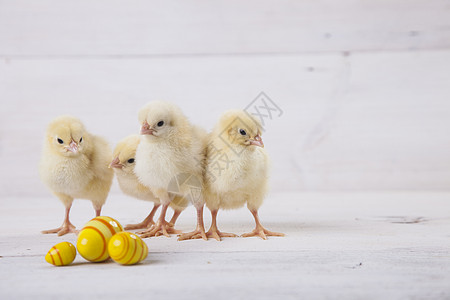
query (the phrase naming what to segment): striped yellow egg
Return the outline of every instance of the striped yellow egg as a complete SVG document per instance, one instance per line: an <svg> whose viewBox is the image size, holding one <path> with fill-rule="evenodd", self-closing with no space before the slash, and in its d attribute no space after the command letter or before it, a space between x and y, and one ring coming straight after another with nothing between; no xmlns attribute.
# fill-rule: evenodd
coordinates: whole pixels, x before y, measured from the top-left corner
<svg viewBox="0 0 450 300"><path fill-rule="evenodd" d="M69 242L61 242L52 247L48 252L45 257L45 259L47 262L56 266L65 266L71 264L74 260L76 256L76 250L74 245Z"/></svg>
<svg viewBox="0 0 450 300"><path fill-rule="evenodd" d="M108 243L112 236L123 230L123 229L119 222L112 218L104 216L100 216L93 219L86 224L78 235L77 246L78 251L82 257L91 262L101 262L106 260L109 258L108 249Z"/></svg>
<svg viewBox="0 0 450 300"><path fill-rule="evenodd" d="M120 264L125 265L130 265L135 264L143 260L147 257L148 253L148 248L145 242L141 238L134 234L129 232L120 232L113 236L109 242L108 246L108 250L111 257L114 261Z"/></svg>

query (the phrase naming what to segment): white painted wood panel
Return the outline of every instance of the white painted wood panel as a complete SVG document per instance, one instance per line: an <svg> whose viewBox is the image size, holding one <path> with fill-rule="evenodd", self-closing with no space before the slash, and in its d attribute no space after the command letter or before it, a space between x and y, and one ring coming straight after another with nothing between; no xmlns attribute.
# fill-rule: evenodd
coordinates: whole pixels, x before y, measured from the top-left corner
<svg viewBox="0 0 450 300"><path fill-rule="evenodd" d="M369 51L427 49L442 49L450 46L450 3L445 0L395 0L369 1L347 0L338 1L328 0L317 1L307 0L296 1L290 0L275 1L271 0L233 1L148 1L144 0L92 1L87 0L75 1L47 0L43 1L21 0L8 1L4 0L0 2L0 55L8 57L17 55L42 56L60 55L64 56L119 55L145 55L259 53L290 53L324 51Z"/></svg>
<svg viewBox="0 0 450 300"><path fill-rule="evenodd" d="M450 184L450 4L447 0L351 0L249 1L41 0L0 0L0 299L55 298L79 299L88 296L96 298L209 299L299 299L450 299L448 192ZM79 116L90 130L107 138L112 145L125 136L138 130L136 111L149 100L160 99L176 102L193 122L210 130L221 112L231 108L246 108L262 90L284 111L282 115L267 119L263 138L272 160L271 191L260 211L262 222L268 229L285 232L287 236L263 241L256 238L177 242L175 237L146 239L151 254L143 264L127 268L112 263L90 264L78 256L74 265L66 268L55 268L45 263L43 256L50 247L61 241L77 242L75 234L62 237L39 234L40 230L60 225L64 208L44 187L36 173L45 126L56 115L68 113ZM125 197L115 183L102 213L116 218L124 224L139 221L147 215L150 204ZM244 209L220 212L218 223L222 230L241 234L254 228L251 214ZM75 200L70 219L79 228L94 215L89 201ZM190 206L180 217L177 227L184 231L192 230L195 222L195 210ZM378 193L382 190L406 190L410 192ZM321 190L327 193L298 193L306 190ZM205 210L205 225L210 226L210 215ZM336 193L331 190L344 190L352 193ZM417 190L435 190L423 194Z"/></svg>
<svg viewBox="0 0 450 300"><path fill-rule="evenodd" d="M76 236L72 234L62 237L40 234L38 230L59 225L63 215L63 208L55 199L32 197L10 198L9 202L0 204L0 298L5 299L77 299L89 297L98 299L125 298L177 299L272 299L276 298L297 299L448 299L450 295L450 260L450 222L447 209L450 193L274 193L267 200L260 211L262 223L270 229L286 233L286 237L280 238L271 237L266 242L258 238L225 238L222 242L201 240L177 242L175 237L163 237L144 239L149 248L149 256L142 264L126 267L110 262L93 264L85 261L79 254L72 266L56 268L44 261L44 255L55 244L64 241L76 242ZM106 204L104 212L123 223L135 222L148 213L149 204L120 195L114 197ZM251 213L244 209L220 212L218 222L221 230L241 234L253 228ZM75 201L72 211L74 225L81 226L94 214L89 201ZM191 207L180 216L177 227L182 230L192 230L195 225L195 210ZM205 212L205 222L209 226L211 216ZM20 223L18 215L23 216Z"/></svg>
<svg viewBox="0 0 450 300"><path fill-rule="evenodd" d="M273 162L271 183L273 190L338 190L421 189L444 190L450 187L449 131L450 125L450 34L449 2L442 0L420 1L248 1L244 2L108 1L19 1L0 1L0 154L2 162L0 173L0 195L49 195L38 179L36 169L45 125L54 117L63 113L70 113L82 118L90 130L106 137L112 145L126 135L137 131L136 112L147 101L155 99L170 100L180 105L193 122L210 129L222 111L231 108L245 108L262 90L281 107L283 115L268 122L264 140ZM115 184L113 193L119 192Z"/></svg>
<svg viewBox="0 0 450 300"><path fill-rule="evenodd" d="M2 195L48 195L38 178L36 168L45 127L49 120L60 114L69 113L80 117L92 132L105 136L112 145L125 136L138 130L136 114L139 108L151 99L166 99L179 104L192 121L208 129L212 128L221 112L231 108L244 108L263 90L283 111L282 115L267 121L264 137L266 148L272 159L272 187L273 191L288 190L424 189L447 189L450 185L450 117L450 72L450 51L358 54L349 56L333 55L262 56L248 57L218 57L134 59L46 59L42 60L14 59L2 62L0 77L2 100L0 131Z"/></svg>

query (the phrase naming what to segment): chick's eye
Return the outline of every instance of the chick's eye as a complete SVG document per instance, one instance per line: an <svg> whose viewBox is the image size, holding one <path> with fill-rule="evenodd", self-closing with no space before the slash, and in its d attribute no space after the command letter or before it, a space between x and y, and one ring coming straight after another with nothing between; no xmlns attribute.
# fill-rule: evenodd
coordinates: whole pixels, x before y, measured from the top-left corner
<svg viewBox="0 0 450 300"><path fill-rule="evenodd" d="M62 139L58 138L57 140L59 144L63 144L64 142Z"/></svg>
<svg viewBox="0 0 450 300"><path fill-rule="evenodd" d="M83 140L82 136L79 141L81 143Z"/></svg>
<svg viewBox="0 0 450 300"><path fill-rule="evenodd" d="M162 120L158 122L157 125L159 127L163 126L164 124L164 120L163 122Z"/></svg>
<svg viewBox="0 0 450 300"><path fill-rule="evenodd" d="M130 164L135 162L135 159L133 158L131 158L126 162L130 163Z"/></svg>
<svg viewBox="0 0 450 300"><path fill-rule="evenodd" d="M245 136L247 134L245 130L241 129L239 131L241 135Z"/></svg>

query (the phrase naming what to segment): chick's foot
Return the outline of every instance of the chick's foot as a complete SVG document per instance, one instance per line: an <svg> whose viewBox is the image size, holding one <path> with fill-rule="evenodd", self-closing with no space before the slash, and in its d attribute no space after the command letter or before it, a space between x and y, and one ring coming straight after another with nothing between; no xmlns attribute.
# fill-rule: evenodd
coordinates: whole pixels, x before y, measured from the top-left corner
<svg viewBox="0 0 450 300"><path fill-rule="evenodd" d="M208 238L213 238L217 240L217 241L221 241L221 238L224 237L238 237L238 235L231 233L227 233L219 231L216 227L216 229L212 229L210 228L206 234Z"/></svg>
<svg viewBox="0 0 450 300"><path fill-rule="evenodd" d="M157 223L147 230L138 233L142 239L143 238L157 236L163 235L169 237L170 237L170 234L179 234L182 232L179 230L177 230L173 228L169 222L158 220Z"/></svg>
<svg viewBox="0 0 450 300"><path fill-rule="evenodd" d="M198 239L203 238L201 239L206 240L208 239L203 226L197 226L196 230L194 230L194 231L182 234L179 235L178 240L179 241L187 240L190 239Z"/></svg>
<svg viewBox="0 0 450 300"><path fill-rule="evenodd" d="M273 232L266 229L261 225L257 225L255 229L251 232L241 235L241 237L249 237L258 236L265 240L267 240L267 236L284 236L284 234L283 233Z"/></svg>
<svg viewBox="0 0 450 300"><path fill-rule="evenodd" d="M142 229L151 228L155 223L154 221L148 222L143 222L145 221L135 224L128 224L123 228L126 230L131 230Z"/></svg>
<svg viewBox="0 0 450 300"><path fill-rule="evenodd" d="M159 207L160 206L159 204L155 204L153 207L153 208L147 217L141 222L137 224L130 224L126 225L124 229L126 230L143 229L147 229L152 227L155 223L153 220L154 215Z"/></svg>
<svg viewBox="0 0 450 300"><path fill-rule="evenodd" d="M217 219L218 209L212 209L211 212L212 219L212 223L210 228L206 234L207 238L213 238L217 240L217 241L221 241L222 236L223 237L237 237L237 235L232 233L227 233L221 232L218 230L217 223ZM202 238L200 237L202 236L198 235L193 237L194 238Z"/></svg>
<svg viewBox="0 0 450 300"><path fill-rule="evenodd" d="M191 239L196 239L196 236L200 236L203 240L208 240L205 231L203 219L203 205L199 207L197 207L197 226L195 230L191 232L179 235L178 241L181 241Z"/></svg>
<svg viewBox="0 0 450 300"><path fill-rule="evenodd" d="M45 230L40 232L43 234L52 234L57 233L58 236L60 236L64 235L68 233L73 233L77 234L78 232L75 226L69 222L70 223L65 223L60 227L55 229Z"/></svg>
<svg viewBox="0 0 450 300"><path fill-rule="evenodd" d="M232 233L228 233L222 232L217 229L213 230L210 229L207 233L207 237L209 238L210 237L214 238L219 241L220 241L222 237L238 237L238 235Z"/></svg>

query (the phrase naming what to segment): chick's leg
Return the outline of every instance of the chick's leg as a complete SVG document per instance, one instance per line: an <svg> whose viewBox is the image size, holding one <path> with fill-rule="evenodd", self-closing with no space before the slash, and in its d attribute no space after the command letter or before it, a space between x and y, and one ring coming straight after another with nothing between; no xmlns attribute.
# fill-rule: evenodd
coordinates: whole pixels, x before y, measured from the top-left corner
<svg viewBox="0 0 450 300"><path fill-rule="evenodd" d="M69 206L68 204L65 209L65 218L63 223L61 227L55 229L47 230L42 231L43 234L50 234L57 233L58 237L64 235L68 233L77 233L75 226L69 221L69 215L71 207L71 202Z"/></svg>
<svg viewBox="0 0 450 300"><path fill-rule="evenodd" d="M153 220L153 218L157 210L160 206L160 204L157 204L155 203L149 215L141 222L137 224L129 224L125 226L125 230L140 229L148 228L155 224L155 223Z"/></svg>
<svg viewBox="0 0 450 300"><path fill-rule="evenodd" d="M174 213L170 221L169 220L169 224L172 228L174 226L180 214L181 214L182 210L174 209Z"/></svg>
<svg viewBox="0 0 450 300"><path fill-rule="evenodd" d="M97 217L101 215L101 211L102 207L101 205L99 206L94 205L94 208L96 216Z"/></svg>
<svg viewBox="0 0 450 300"><path fill-rule="evenodd" d="M141 235L142 238L163 235L170 237L170 233L172 233L177 234L182 232L178 230L176 230L172 227L170 225L166 220L165 222L165 217L169 203L164 203L162 207L161 213L159 218L155 225L154 225L149 229L138 233Z"/></svg>
<svg viewBox="0 0 450 300"><path fill-rule="evenodd" d="M259 220L259 218L257 210L250 210L253 215L255 220L256 226L254 230L252 232L243 234L242 237L247 237L258 236L265 240L267 239L267 236L284 236L284 234L282 233L272 232L264 228L261 224Z"/></svg>
<svg viewBox="0 0 450 300"><path fill-rule="evenodd" d="M221 241L221 238L224 237L237 237L237 235L232 233L228 233L220 232L218 229L216 221L217 217L218 210L211 210L212 222L211 226L207 233L206 234L208 238L212 237L218 241Z"/></svg>
<svg viewBox="0 0 450 300"><path fill-rule="evenodd" d="M194 231L187 233L181 234L178 239L178 241L179 241L196 238L197 235L199 235L204 239L202 240L206 240L208 239L205 232L203 218L203 205L197 207L197 227Z"/></svg>

